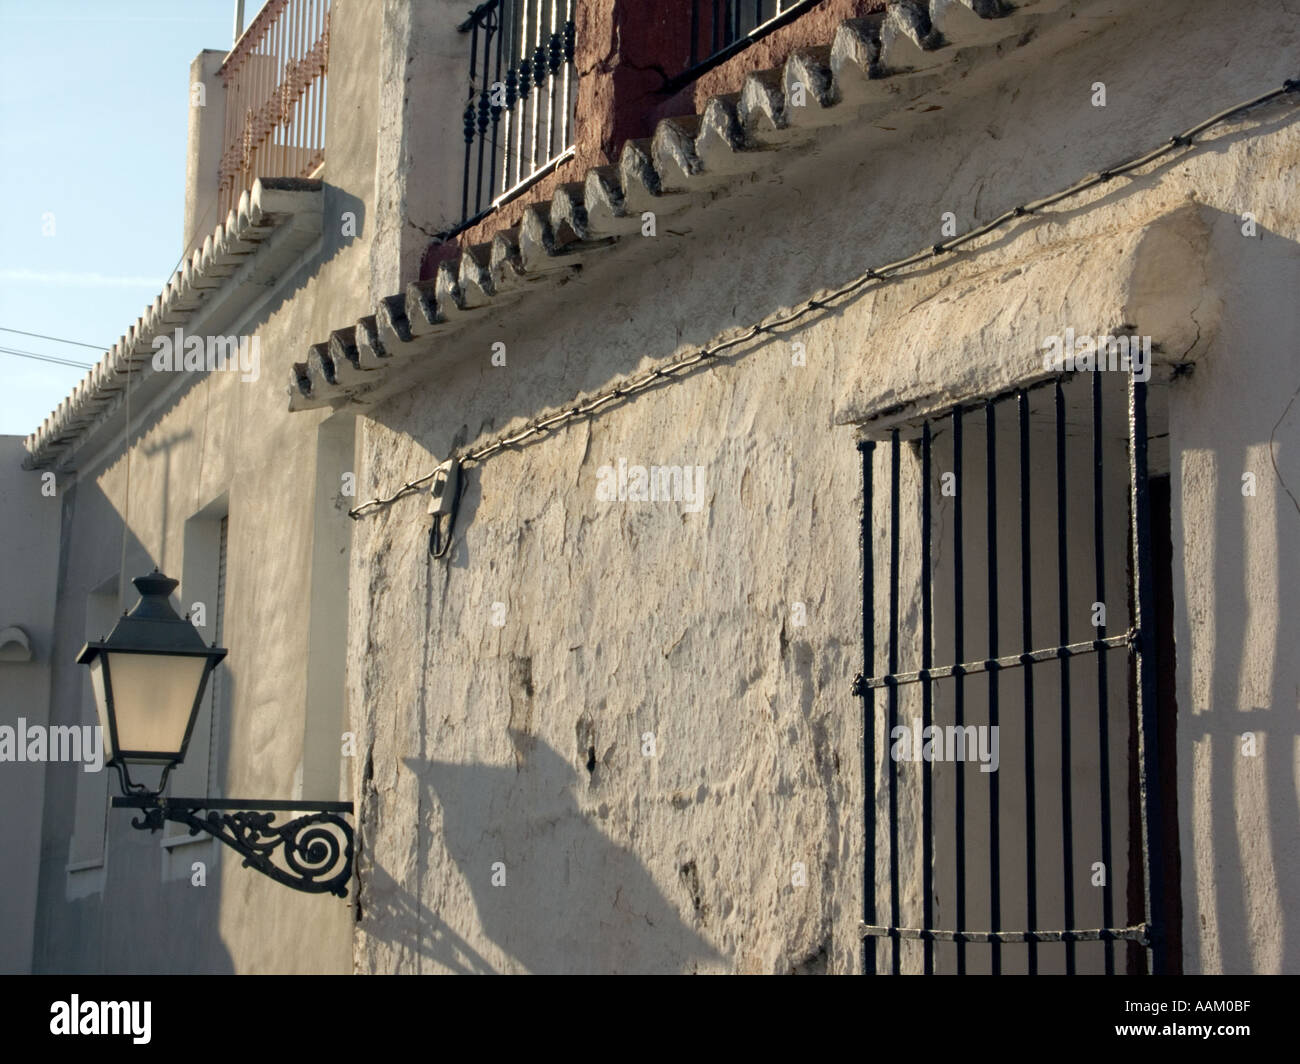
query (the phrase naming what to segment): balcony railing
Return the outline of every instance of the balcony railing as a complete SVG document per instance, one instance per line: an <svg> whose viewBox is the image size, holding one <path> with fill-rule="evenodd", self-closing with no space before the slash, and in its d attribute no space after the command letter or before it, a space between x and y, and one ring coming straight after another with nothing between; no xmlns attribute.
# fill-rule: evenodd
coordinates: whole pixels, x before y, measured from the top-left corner
<svg viewBox="0 0 1300 1064"><path fill-rule="evenodd" d="M221 219L237 204L240 196L259 177L309 177L324 160L325 105L329 39L329 0L269 0L241 37L219 70L226 91L224 139L220 166L219 207Z"/></svg>
<svg viewBox="0 0 1300 1064"><path fill-rule="evenodd" d="M664 91L676 91L769 33L790 22L819 4L823 0L691 0L690 50L687 70L670 80Z"/></svg>
<svg viewBox="0 0 1300 1064"><path fill-rule="evenodd" d="M464 230L555 168L572 147L577 78L574 66L575 31L574 0L489 0L472 11L459 29L470 37L469 88L464 114L465 155L460 223L444 236Z"/></svg>

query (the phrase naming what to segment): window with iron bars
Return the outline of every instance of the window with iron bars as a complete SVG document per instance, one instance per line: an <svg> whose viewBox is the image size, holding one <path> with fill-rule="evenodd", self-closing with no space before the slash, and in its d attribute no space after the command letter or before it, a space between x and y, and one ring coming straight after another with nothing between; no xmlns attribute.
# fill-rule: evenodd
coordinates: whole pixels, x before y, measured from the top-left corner
<svg viewBox="0 0 1300 1064"><path fill-rule="evenodd" d="M473 10L459 29L469 37L468 95L464 112L465 150L460 222L442 236L446 238L466 229L552 171L572 151L576 95L574 0L489 0Z"/></svg>
<svg viewBox="0 0 1300 1064"><path fill-rule="evenodd" d="M864 709L865 837L863 925L865 971L925 973L1105 973L1173 970L1177 965L1176 833L1169 759L1173 720L1170 619L1167 476L1153 480L1148 470L1147 385L1127 375L1087 372L963 405L860 445L863 479L863 672L854 683Z"/></svg>

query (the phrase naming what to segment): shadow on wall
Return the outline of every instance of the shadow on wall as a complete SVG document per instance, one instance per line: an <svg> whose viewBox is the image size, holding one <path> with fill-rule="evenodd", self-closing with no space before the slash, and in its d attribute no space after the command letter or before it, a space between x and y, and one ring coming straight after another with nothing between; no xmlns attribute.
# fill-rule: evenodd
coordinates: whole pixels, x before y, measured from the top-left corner
<svg viewBox="0 0 1300 1064"><path fill-rule="evenodd" d="M1218 471L1214 523L1206 560L1213 568L1212 617L1201 616L1192 631L1192 659L1207 670L1197 682L1207 685L1208 706L1198 689L1192 707L1180 707L1180 728L1194 748L1193 779L1197 802L1209 803L1208 820L1199 834L1198 876L1212 912L1201 911L1199 935L1203 963L1218 954L1218 971L1300 973L1300 936L1296 926L1300 903L1300 817L1296 798L1300 775L1300 727L1296 718L1298 695L1293 669L1284 665L1300 642L1294 603L1300 588L1300 565L1295 548L1300 539L1300 514L1284 488L1300 481L1295 460L1284 462L1278 453L1279 477L1260 455L1268 444L1266 426L1262 440L1220 442L1213 455ZM1242 471L1253 472L1260 483L1260 495L1271 494L1271 512L1258 521L1242 509L1265 500L1239 497ZM1277 431L1289 441L1300 435L1300 403L1296 401ZM1288 396L1298 382L1279 378ZM1194 807L1190 816L1200 818L1208 812Z"/></svg>
<svg viewBox="0 0 1300 1064"><path fill-rule="evenodd" d="M530 736L511 733L523 761L518 771L514 765L463 764L405 759L405 764L419 778L422 797L440 812L441 829L422 831L423 865L436 866L451 857L469 887L478 925L462 927L465 937L403 889L380 867L363 871L366 930L372 937L404 947L455 972L485 972L493 969L466 939L483 936L532 973L666 973L691 971L696 964L720 960L718 952L681 918L680 910L666 898L637 856L605 835L580 808L575 795L576 773L554 749Z"/></svg>
<svg viewBox="0 0 1300 1064"><path fill-rule="evenodd" d="M237 867L238 858L215 843L162 848L160 835L132 827L134 811L108 807L111 796L120 793L117 772L105 766L100 774L86 773L79 762L49 762L46 766L41 860L32 965L41 974L229 974L237 969L222 935L221 914L228 899L222 881L222 861ZM63 559L53 645L49 724L63 727L94 722L87 669L74 660L84 642L108 636L110 629L90 628L87 601L110 576L115 613L117 576L121 561L121 516L95 479L76 482L63 499ZM132 531L126 541L127 609L139 598L128 581L157 567L180 575L174 561L153 554ZM220 772L229 761L228 713L235 696L233 675L222 676L222 711L217 722L215 764ZM212 731L211 700L205 700L194 729ZM154 785L160 770L135 770L136 781ZM69 864L92 855L90 867L69 871ZM195 881L193 862L205 862L201 885ZM183 437L172 437L156 445L163 452ZM173 607L183 614L186 606L174 599ZM75 852L79 843L91 854Z"/></svg>
<svg viewBox="0 0 1300 1064"><path fill-rule="evenodd" d="M1300 593L1300 502L1300 368L1294 352L1300 317L1293 295L1300 284L1300 251L1294 239L1260 228L1256 239L1244 239L1239 218L1216 210L1211 216L1215 273L1224 286L1225 318L1210 357L1200 362L1170 420L1175 452L1174 596L1177 610L1179 790L1181 827L1184 958L1187 971L1300 973L1300 811L1297 806L1300 686L1294 661L1300 630L1295 604Z"/></svg>

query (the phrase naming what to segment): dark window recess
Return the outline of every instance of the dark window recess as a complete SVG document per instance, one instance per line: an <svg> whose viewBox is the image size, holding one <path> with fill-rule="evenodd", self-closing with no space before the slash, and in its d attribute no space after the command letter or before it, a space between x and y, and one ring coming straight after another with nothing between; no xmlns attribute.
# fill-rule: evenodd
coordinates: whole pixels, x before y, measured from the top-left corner
<svg viewBox="0 0 1300 1064"><path fill-rule="evenodd" d="M666 84L663 91L670 94L677 91L709 70L719 65L766 35L797 18L819 4L823 0L690 0L689 56L687 69Z"/></svg>
<svg viewBox="0 0 1300 1064"><path fill-rule="evenodd" d="M460 222L439 236L445 240L471 226L554 169L573 145L574 108L577 92L577 77L574 65L575 29L573 14L575 0L489 0L473 10L459 29L469 40L468 95L463 115L465 148Z"/></svg>
<svg viewBox="0 0 1300 1064"><path fill-rule="evenodd" d="M1172 781L1162 778L1172 746L1172 640L1168 582L1169 492L1147 476L1147 385L1120 373L1081 373L959 407L876 441L862 441L864 674L854 681L864 709L865 831L863 925L865 971L934 973L1165 972L1177 967L1177 863Z"/></svg>

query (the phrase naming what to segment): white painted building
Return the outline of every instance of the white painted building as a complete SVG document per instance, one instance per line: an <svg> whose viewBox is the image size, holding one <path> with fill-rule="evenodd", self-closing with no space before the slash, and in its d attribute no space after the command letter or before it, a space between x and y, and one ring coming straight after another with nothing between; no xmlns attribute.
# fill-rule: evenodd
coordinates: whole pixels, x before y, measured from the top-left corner
<svg viewBox="0 0 1300 1064"><path fill-rule="evenodd" d="M358 857L347 900L292 892L172 826L150 835L107 804L111 774L45 765L30 966L35 971L431 972L1300 971L1296 694L1300 417L1298 16L1266 0L948 0L767 5L772 24L703 29L690 1L577 0L542 26L517 2L466 20L464 3L336 0L277 69L303 99L328 46L328 105L314 140L309 109L232 121L273 22L324 9L297 1L268 5L234 52L194 60L208 103L192 122L184 272L26 444L25 473L6 473L6 520L58 530L58 548L29 567L44 584L0 619L38 637L32 663L1 663L4 713L65 725L93 720L89 681L74 656L120 612L122 580L158 568L178 579L181 613L203 604L204 638L228 646L172 794L354 801ZM247 338L241 370L154 368L155 338ZM445 515L427 512L432 470L452 458L459 475ZM239 154L260 129L266 155Z"/></svg>

